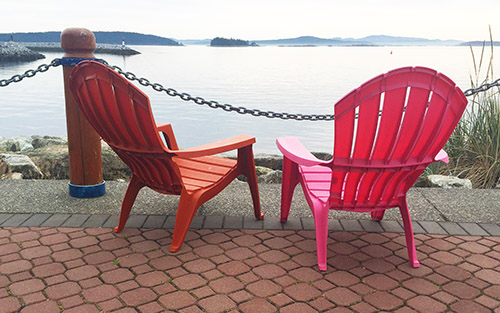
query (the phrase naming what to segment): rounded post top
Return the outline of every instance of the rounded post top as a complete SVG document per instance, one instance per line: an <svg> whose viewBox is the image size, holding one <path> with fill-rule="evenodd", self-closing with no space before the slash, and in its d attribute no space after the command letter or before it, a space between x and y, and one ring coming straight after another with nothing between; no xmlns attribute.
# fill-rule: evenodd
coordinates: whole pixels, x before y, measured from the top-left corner
<svg viewBox="0 0 500 313"><path fill-rule="evenodd" d="M64 57L92 58L94 58L94 51L96 46L95 41L95 36L90 30L83 28L67 28L62 32L61 37L61 46L65 53Z"/></svg>

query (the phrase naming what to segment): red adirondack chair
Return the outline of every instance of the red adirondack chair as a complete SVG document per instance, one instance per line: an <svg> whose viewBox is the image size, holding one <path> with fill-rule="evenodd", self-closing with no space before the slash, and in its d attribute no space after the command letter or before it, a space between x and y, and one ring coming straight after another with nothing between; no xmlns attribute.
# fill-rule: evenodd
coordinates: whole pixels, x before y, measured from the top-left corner
<svg viewBox="0 0 500 313"><path fill-rule="evenodd" d="M313 213L315 222L318 266L320 270L326 270L327 258L328 216L329 209L359 212L370 212L373 220L382 220L386 208L399 207L403 221L409 258L413 267L419 267L406 197L407 192L427 166L434 161L448 162L447 153L442 149L455 128L467 104L467 100L462 92L449 78L431 69L420 67L405 67L375 77L348 94L335 104L335 125L333 158L327 162L317 159L294 137L277 138L278 149L284 154L281 208L281 222L287 222L294 188L300 182L309 205Z"/></svg>
<svg viewBox="0 0 500 313"><path fill-rule="evenodd" d="M81 111L98 133L127 165L131 170L132 176L122 203L119 225L113 230L118 233L124 228L133 204L140 189L145 186L164 194L180 195L173 236L170 251L174 252L180 249L195 213L200 206L222 190L240 174L247 176L253 202L255 218L262 219L252 147L256 138L246 135L240 135L224 140L188 149L179 149L170 124L155 124L148 97L116 72L102 64L94 61L84 61L75 67L70 78L70 88ZM237 161L212 155L237 149ZM166 146L159 135L160 131L164 135Z"/></svg>

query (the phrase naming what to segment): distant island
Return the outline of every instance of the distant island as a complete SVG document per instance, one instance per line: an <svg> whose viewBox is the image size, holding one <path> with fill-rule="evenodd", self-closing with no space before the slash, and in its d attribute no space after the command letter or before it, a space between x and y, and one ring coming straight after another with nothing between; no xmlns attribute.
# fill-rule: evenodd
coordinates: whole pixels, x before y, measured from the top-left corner
<svg viewBox="0 0 500 313"><path fill-rule="evenodd" d="M493 43L493 46L500 46L500 42L498 41L492 41L494 42L486 41L468 41L470 42L466 42L459 44L462 46L481 46L485 45L486 46L491 46Z"/></svg>
<svg viewBox="0 0 500 313"><path fill-rule="evenodd" d="M245 40L237 39L230 38L230 39L219 37L215 37L217 38L212 39L210 43L210 46L215 47L241 47L256 46L258 45L254 42L250 42Z"/></svg>
<svg viewBox="0 0 500 313"><path fill-rule="evenodd" d="M342 38L338 37L332 38L322 38L311 36L304 36L293 38L270 40L255 40L256 43L260 45L296 46L432 46L457 45L461 43L461 41L455 40L447 40L431 39L407 37L398 37L392 36L379 35L375 36L370 36L356 39L354 38Z"/></svg>

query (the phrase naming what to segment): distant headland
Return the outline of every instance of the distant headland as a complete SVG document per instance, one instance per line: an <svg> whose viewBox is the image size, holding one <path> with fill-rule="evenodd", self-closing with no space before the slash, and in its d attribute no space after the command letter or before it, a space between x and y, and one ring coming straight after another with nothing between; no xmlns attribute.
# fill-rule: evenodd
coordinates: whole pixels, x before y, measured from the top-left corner
<svg viewBox="0 0 500 313"><path fill-rule="evenodd" d="M110 44L121 45L123 41L127 45L158 45L177 46L181 46L182 44L172 39L167 38L154 35L150 35L131 32L113 32L95 31L94 34L95 35L97 44ZM0 42L4 41L27 42L60 42L61 32L50 31L52 32L40 32L18 33L0 33Z"/></svg>

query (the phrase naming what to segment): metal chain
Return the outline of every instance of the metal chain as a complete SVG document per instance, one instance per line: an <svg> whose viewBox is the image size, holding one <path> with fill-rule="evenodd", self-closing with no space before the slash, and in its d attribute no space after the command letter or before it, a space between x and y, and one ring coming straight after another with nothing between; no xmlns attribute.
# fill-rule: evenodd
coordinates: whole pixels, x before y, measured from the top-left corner
<svg viewBox="0 0 500 313"><path fill-rule="evenodd" d="M491 83L486 83L476 88L471 88L465 91L464 94L466 97L472 96L480 92L484 92L493 87L500 87L500 78Z"/></svg>
<svg viewBox="0 0 500 313"><path fill-rule="evenodd" d="M61 65L61 59L56 58L51 61L50 64L42 64L36 69L32 69L25 71L23 74L19 75L19 74L13 76L9 79L4 79L0 80L0 87L5 87L9 85L11 83L16 82L16 83L21 81L25 78L30 78L34 76L38 73L40 72L44 72L48 71L50 67L56 67L60 65Z"/></svg>
<svg viewBox="0 0 500 313"><path fill-rule="evenodd" d="M168 96L177 97L185 101L191 101L199 105L206 105L211 108L217 109L221 109L228 112L235 112L241 114L249 114L258 117L277 118L285 120L312 121L323 121L334 120L334 115L332 114L325 115L311 114L296 114L283 112L265 111L258 109L249 109L241 106L237 107L229 104L221 104L216 101L208 101L201 97L194 97L187 93L180 93L171 88L164 88L160 83L151 83L147 78L138 78L134 73L128 72L124 72L120 67L111 65L104 61L103 63L125 77L126 78L131 81L136 81L143 86L150 87L156 91L161 92L165 92Z"/></svg>
<svg viewBox="0 0 500 313"><path fill-rule="evenodd" d="M258 109L250 109L240 106L239 108L229 104L221 104L216 101L208 101L201 97L193 97L187 93L180 93L172 88L164 88L160 83L151 83L147 78L138 78L133 72L125 72L119 66L111 65L103 59L96 59L100 62L111 68L131 81L136 81L140 84L146 87L150 87L154 90L160 92L165 92L168 96L177 97L185 101L192 101L199 105L206 105L211 108L217 109L221 109L228 112L235 112L241 114L249 114L258 117L277 118L285 120L312 121L327 121L334 120L334 114L328 114L324 115L318 114L296 114L283 112L265 111ZM20 75L15 75L8 79L4 79L0 80L0 87L4 87L14 82L19 82L28 77L29 78L34 76L40 72L45 72L51 67L56 67L62 65L74 65L85 59L70 59L66 60L58 58L51 60L50 64L43 64L34 70L31 69ZM500 87L500 79L490 83L486 83L476 88L467 89L464 93L467 97L472 96L480 92L484 92L493 87ZM68 60L74 62L70 64L66 64Z"/></svg>

